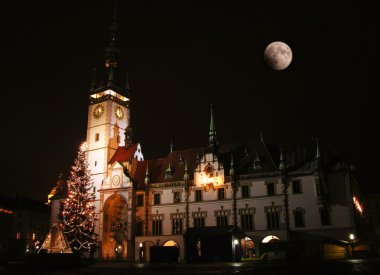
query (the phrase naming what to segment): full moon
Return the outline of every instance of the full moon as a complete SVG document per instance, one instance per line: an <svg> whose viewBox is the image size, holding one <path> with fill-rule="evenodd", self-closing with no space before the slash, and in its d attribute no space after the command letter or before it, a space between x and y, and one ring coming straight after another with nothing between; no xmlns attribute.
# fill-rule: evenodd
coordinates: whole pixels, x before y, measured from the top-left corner
<svg viewBox="0 0 380 275"><path fill-rule="evenodd" d="M287 44L280 41L276 41L269 44L266 48L264 52L264 59L268 66L275 70L282 70L288 67L290 64L292 60L292 52L290 48Z"/></svg>

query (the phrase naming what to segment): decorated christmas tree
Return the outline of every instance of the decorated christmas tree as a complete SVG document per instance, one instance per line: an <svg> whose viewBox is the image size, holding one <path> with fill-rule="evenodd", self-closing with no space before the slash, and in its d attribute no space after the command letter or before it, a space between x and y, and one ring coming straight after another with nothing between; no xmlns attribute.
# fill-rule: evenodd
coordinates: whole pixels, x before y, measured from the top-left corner
<svg viewBox="0 0 380 275"><path fill-rule="evenodd" d="M62 221L61 225L71 247L75 251L82 252L91 250L95 247L97 236L94 232L96 217L94 201L95 201L95 196L88 166L86 151L86 145L84 142L81 146L74 164L71 169L69 178L67 182L68 192L68 196L64 203L64 208L61 217L62 217Z"/></svg>

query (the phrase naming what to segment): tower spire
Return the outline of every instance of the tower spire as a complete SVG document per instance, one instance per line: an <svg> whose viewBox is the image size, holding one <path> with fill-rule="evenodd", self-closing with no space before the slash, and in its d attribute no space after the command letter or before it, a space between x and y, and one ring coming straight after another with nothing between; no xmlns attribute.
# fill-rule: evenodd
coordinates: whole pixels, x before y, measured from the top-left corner
<svg viewBox="0 0 380 275"><path fill-rule="evenodd" d="M117 14L117 0L115 0L113 15L113 20L110 29L110 41L108 46L106 49L105 72L106 70L106 80L107 86L111 85L112 84L116 85L117 83L117 72L119 60L120 51L118 47L118 37Z"/></svg>
<svg viewBox="0 0 380 275"><path fill-rule="evenodd" d="M93 92L96 88L96 69L94 66L93 71L93 78L91 83L90 92Z"/></svg>
<svg viewBox="0 0 380 275"><path fill-rule="evenodd" d="M214 153L216 150L217 145L218 147L218 142L216 133L216 129L215 124L213 112L213 105L211 102L210 107L210 116L211 114L210 120L209 137L208 144L208 148L212 150Z"/></svg>

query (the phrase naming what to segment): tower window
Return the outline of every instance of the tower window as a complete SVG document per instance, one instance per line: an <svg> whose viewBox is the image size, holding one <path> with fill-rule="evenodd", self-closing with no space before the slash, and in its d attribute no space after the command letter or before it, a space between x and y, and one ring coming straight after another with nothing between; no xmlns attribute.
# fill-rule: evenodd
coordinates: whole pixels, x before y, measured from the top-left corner
<svg viewBox="0 0 380 275"><path fill-rule="evenodd" d="M117 135L117 143L120 143L120 135Z"/></svg>
<svg viewBox="0 0 380 275"><path fill-rule="evenodd" d="M97 166L97 161L95 161L94 164L94 166Z"/></svg>
<svg viewBox="0 0 380 275"><path fill-rule="evenodd" d="M99 141L99 133L96 133L95 136L95 142Z"/></svg>

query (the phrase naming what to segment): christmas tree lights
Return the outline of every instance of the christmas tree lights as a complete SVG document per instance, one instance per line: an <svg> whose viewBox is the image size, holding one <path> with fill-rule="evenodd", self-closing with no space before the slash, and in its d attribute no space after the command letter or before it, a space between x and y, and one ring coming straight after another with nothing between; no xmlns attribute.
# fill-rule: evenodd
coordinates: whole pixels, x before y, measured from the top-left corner
<svg viewBox="0 0 380 275"><path fill-rule="evenodd" d="M85 142L81 146L77 156L71 169L69 178L67 182L68 192L68 196L64 203L64 208L61 216L62 218L61 225L72 249L81 252L90 250L94 248L97 240L97 236L94 232L96 217L94 201L95 201L95 194L93 189L93 185L88 167L89 165L87 159L86 150L87 148Z"/></svg>

